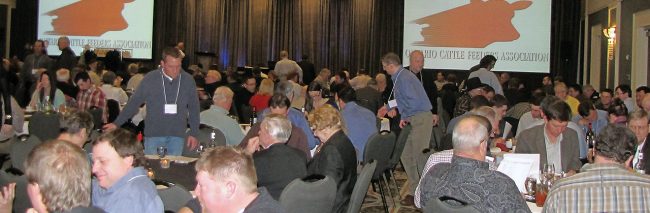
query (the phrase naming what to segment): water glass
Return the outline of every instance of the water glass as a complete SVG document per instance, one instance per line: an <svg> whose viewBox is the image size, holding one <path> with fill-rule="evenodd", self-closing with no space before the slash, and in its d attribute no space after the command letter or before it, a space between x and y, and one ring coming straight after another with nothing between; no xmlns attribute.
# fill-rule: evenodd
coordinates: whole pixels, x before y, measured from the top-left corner
<svg viewBox="0 0 650 213"><path fill-rule="evenodd" d="M160 159L164 158L166 156L167 152L167 148L164 146L159 147L157 149L157 153Z"/></svg>

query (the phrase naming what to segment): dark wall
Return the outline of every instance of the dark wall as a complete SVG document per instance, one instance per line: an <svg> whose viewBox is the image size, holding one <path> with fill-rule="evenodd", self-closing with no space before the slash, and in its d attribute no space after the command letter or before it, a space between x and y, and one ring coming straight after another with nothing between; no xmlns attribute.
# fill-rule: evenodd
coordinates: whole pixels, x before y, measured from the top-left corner
<svg viewBox="0 0 650 213"><path fill-rule="evenodd" d="M587 42L584 43L588 46L588 50L585 54L591 54L591 43L592 39L591 32L591 27L597 25L602 25L604 28L608 26L608 7L603 9L588 16L588 21L589 25L585 34L587 34ZM607 81L606 77L607 65L607 43L606 39L602 38L601 41L601 58L600 65L601 69L599 73L600 77L600 82L589 82L590 84L595 85L601 85L600 89L604 89L606 87L611 87L610 85L606 85ZM589 56L587 60L585 72L591 71L591 58Z"/></svg>
<svg viewBox="0 0 650 213"><path fill-rule="evenodd" d="M581 26L580 28L581 6L580 1L574 0L553 0L552 10L551 29L551 76L562 76L565 82L573 83L577 81L579 75L578 66L581 57L579 51Z"/></svg>
<svg viewBox="0 0 650 213"><path fill-rule="evenodd" d="M620 36L620 44L619 77L619 84L630 84L631 82L632 55L633 33L633 17L634 13L648 9L650 9L650 0L626 0L621 2L621 12L622 16L620 21L621 29L617 29L617 36L621 35ZM632 85L633 89L638 85ZM629 59L625 58L629 55Z"/></svg>
<svg viewBox="0 0 650 213"><path fill-rule="evenodd" d="M36 39L37 29L37 20L38 0L16 0L16 7L12 13L11 27L10 56L18 55L20 58L24 53L24 43L32 43Z"/></svg>

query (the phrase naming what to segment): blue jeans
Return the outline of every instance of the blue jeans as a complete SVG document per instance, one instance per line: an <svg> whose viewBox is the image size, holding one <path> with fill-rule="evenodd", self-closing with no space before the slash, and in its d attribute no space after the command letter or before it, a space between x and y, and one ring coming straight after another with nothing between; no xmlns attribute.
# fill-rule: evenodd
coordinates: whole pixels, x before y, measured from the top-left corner
<svg viewBox="0 0 650 213"><path fill-rule="evenodd" d="M168 136L161 137L144 137L144 151L145 155L157 155L157 148L163 146L167 147L167 155L181 156L183 151L183 147L185 143L185 139L180 137Z"/></svg>

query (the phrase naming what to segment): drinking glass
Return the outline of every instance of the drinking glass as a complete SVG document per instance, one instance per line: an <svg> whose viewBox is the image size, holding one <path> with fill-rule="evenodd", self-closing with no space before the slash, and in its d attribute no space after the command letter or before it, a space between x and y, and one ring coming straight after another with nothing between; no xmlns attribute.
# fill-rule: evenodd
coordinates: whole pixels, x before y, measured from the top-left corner
<svg viewBox="0 0 650 213"><path fill-rule="evenodd" d="M555 169L554 164L544 164L544 168L543 172L545 177L547 180L552 179L554 178L555 174Z"/></svg>
<svg viewBox="0 0 650 213"><path fill-rule="evenodd" d="M160 159L164 158L166 156L167 152L167 148L165 146L161 146L157 148L157 153Z"/></svg>
<svg viewBox="0 0 650 213"><path fill-rule="evenodd" d="M204 143L200 143L198 146L196 151L199 153L201 153L205 151L205 145Z"/></svg>
<svg viewBox="0 0 650 213"><path fill-rule="evenodd" d="M537 184L537 189L535 195L535 202L538 207L543 207L547 196L548 191L548 187L544 182L540 182L542 183Z"/></svg>
<svg viewBox="0 0 650 213"><path fill-rule="evenodd" d="M537 180L535 177L529 176L528 178L527 176L525 183L525 187L527 192L526 199L529 200L534 200L535 198L536 191L537 185Z"/></svg>

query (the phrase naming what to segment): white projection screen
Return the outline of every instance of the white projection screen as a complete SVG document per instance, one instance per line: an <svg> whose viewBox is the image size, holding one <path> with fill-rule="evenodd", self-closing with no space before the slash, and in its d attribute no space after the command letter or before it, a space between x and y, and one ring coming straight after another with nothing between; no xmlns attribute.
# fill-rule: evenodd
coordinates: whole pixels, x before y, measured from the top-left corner
<svg viewBox="0 0 650 213"><path fill-rule="evenodd" d="M550 59L551 0L406 0L404 16L404 37L403 50L404 66L408 66L408 56L412 50L423 50L425 57L425 68L432 69L467 70L478 63L484 55L494 55L498 60L494 70L499 71L549 73Z"/></svg>
<svg viewBox="0 0 650 213"><path fill-rule="evenodd" d="M73 51L78 55L82 54L83 47L87 44L100 56L108 50L116 49L120 50L123 58L152 59L152 43L153 21L154 0L39 0L37 37L48 42L47 50L49 55L60 55L56 40L61 36L67 36L71 41L70 45Z"/></svg>

